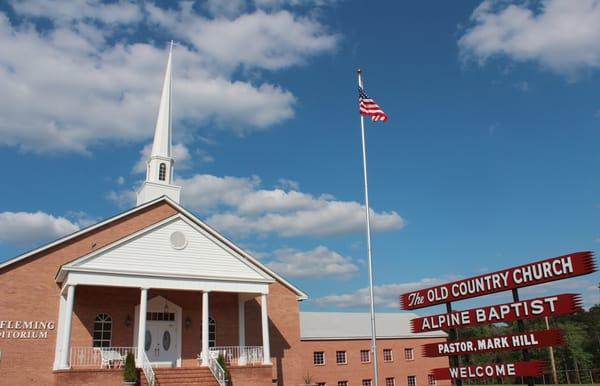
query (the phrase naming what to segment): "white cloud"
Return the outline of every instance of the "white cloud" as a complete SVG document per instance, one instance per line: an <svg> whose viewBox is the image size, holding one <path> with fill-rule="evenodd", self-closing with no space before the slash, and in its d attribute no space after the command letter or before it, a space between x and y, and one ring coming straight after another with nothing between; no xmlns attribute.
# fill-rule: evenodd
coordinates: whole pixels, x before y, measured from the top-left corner
<svg viewBox="0 0 600 386"><path fill-rule="evenodd" d="M277 234L285 237L306 236L322 236L351 233L363 230L365 226L364 206L358 202L337 200L330 195L317 196L293 190L273 189L260 189L261 179L255 176L247 178L239 177L219 177L211 175L195 175L191 177L176 179L175 183L182 186L182 201L188 207L205 215L210 214L207 221L221 231L226 231L241 236L252 234ZM373 230L378 231L398 230L404 226L404 221L395 211L379 212L371 211Z"/></svg>
<svg viewBox="0 0 600 386"><path fill-rule="evenodd" d="M0 213L0 243L11 244L19 246L29 246L58 238L76 231L80 228L81 225L89 225L87 221L83 224L78 223L77 221L73 222L64 217L56 216L39 211L35 212L4 212Z"/></svg>
<svg viewBox="0 0 600 386"><path fill-rule="evenodd" d="M274 234L285 237L310 236L324 236L353 233L365 230L365 207L358 202L337 200L329 194L323 194L319 196L293 190L276 189L261 189L261 179L256 176L247 177L217 176L206 174L197 174L186 178L176 178L174 183L182 187L182 202L187 208L199 212L216 229L243 237L253 234L265 235ZM389 231L401 229L406 223L396 211L376 212L371 208L372 227L374 231ZM135 190L130 190L109 192L107 198L121 207L132 205L135 201Z"/></svg>
<svg viewBox="0 0 600 386"><path fill-rule="evenodd" d="M335 0L251 0L206 0L204 7L211 16L220 17L234 18L249 10L260 9L270 11L279 10L287 8L307 8L314 12L315 8L333 5L339 1Z"/></svg>
<svg viewBox="0 0 600 386"><path fill-rule="evenodd" d="M56 23L63 24L70 24L75 21L88 20L93 20L108 24L125 24L140 21L143 16L141 8L132 1L122 1L118 3L111 4L107 4L97 0L75 1L66 1L58 2L54 0L21 0L12 2L13 9L19 14L31 17L47 18Z"/></svg>
<svg viewBox="0 0 600 386"><path fill-rule="evenodd" d="M353 262L352 258L343 256L336 252L331 250L324 246L319 246L311 250L305 251L290 248L280 249L274 252L276 259L266 263L270 268L286 277L313 278L331 277L341 279L349 278L358 272L358 266Z"/></svg>
<svg viewBox="0 0 600 386"><path fill-rule="evenodd" d="M222 205L232 207L243 201L243 198L249 194L260 185L260 178L256 176L246 178L229 176L221 177L204 174L202 175L197 175L187 178L179 178L175 180L176 184L182 186L182 200L186 206L205 214L211 212L218 207Z"/></svg>
<svg viewBox="0 0 600 386"><path fill-rule="evenodd" d="M206 150L198 149L195 153L194 160L198 162L199 163L207 164L209 163L213 163L215 160L213 156L209 154Z"/></svg>
<svg viewBox="0 0 600 386"><path fill-rule="evenodd" d="M315 199L310 205L317 204L322 206L286 213L269 213L256 217L248 216L232 213L220 213L209 217L207 221L216 228L242 236L253 233L264 234L277 234L285 237L308 236L327 236L360 232L365 228L364 206L356 202L324 200ZM405 225L403 220L395 211L376 213L371 209L372 227L373 231L387 231L399 229Z"/></svg>
<svg viewBox="0 0 600 386"><path fill-rule="evenodd" d="M298 191L300 188L300 186L298 182L293 180L282 178L278 180L278 183L281 188L285 190L286 189Z"/></svg>
<svg viewBox="0 0 600 386"><path fill-rule="evenodd" d="M146 7L151 21L176 33L178 38L190 43L200 51L231 70L240 65L274 70L304 63L307 57L331 51L335 48L339 39L336 35L328 33L324 26L317 21L306 17L299 17L286 10L269 13L259 10L243 15L231 20L225 18L207 19L194 15L189 4L184 4L176 10L166 10L150 4Z"/></svg>
<svg viewBox="0 0 600 386"><path fill-rule="evenodd" d="M269 212L286 212L306 209L313 210L322 205L312 195L291 190L287 191L280 189L274 189L272 190L259 190L251 192L244 197L243 201L239 202L237 206L237 211L244 215L248 215Z"/></svg>
<svg viewBox="0 0 600 386"><path fill-rule="evenodd" d="M220 16L224 16L230 18L236 17L243 13L246 9L247 4L246 0L230 0L226 1L220 0L207 0L204 4L204 6L210 14L217 17Z"/></svg>
<svg viewBox="0 0 600 386"><path fill-rule="evenodd" d="M184 5L177 11L165 11L149 3L125 2L105 4L98 1L77 2L25 0L11 3L17 17L11 21L6 14L0 12L0 105L0 145L16 146L24 150L39 152L73 151L85 153L98 143L131 141L138 142L145 141L152 136L166 56L163 42L128 42L128 36L135 37L139 28L150 28L157 23L161 24L167 35L176 36L200 28L205 40L185 39L186 44L177 46L174 56L175 128L180 134L207 124L241 134L267 129L294 116L295 96L277 84L232 78L230 66L246 65L262 69L282 68L302 63L309 57L325 52L335 47L338 38L326 31L320 23L309 18L300 18L286 11L270 14L259 11L230 20L206 18L191 10L183 15ZM32 21L40 18L50 19L48 27L36 28ZM176 24L162 23L160 18L182 17Z"/></svg>
<svg viewBox="0 0 600 386"><path fill-rule="evenodd" d="M426 288L447 282L449 279L430 278L426 278L416 282L384 284L374 286L374 305L398 309L400 308L399 296L404 293L422 288ZM343 294L334 294L317 298L313 301L320 306L326 307L349 308L365 308L370 305L369 288L365 287L357 290L351 293Z"/></svg>
<svg viewBox="0 0 600 386"><path fill-rule="evenodd" d="M458 41L463 58L473 58L482 62L495 55L503 55L520 62L533 61L555 72L572 76L579 70L600 68L600 0L544 0L540 2L522 2L518 4L511 4L503 1L485 0L475 9L471 17L473 24Z"/></svg>
<svg viewBox="0 0 600 386"><path fill-rule="evenodd" d="M317 7L321 7L334 4L338 2L338 0L254 0L254 3L257 8L268 9L279 9L288 6L294 7L307 6L312 8Z"/></svg>
<svg viewBox="0 0 600 386"><path fill-rule="evenodd" d="M134 206L136 202L136 197L137 199L136 193L139 186L134 187L136 188L129 190L111 191L105 196L108 200L116 204L120 208L129 208Z"/></svg>

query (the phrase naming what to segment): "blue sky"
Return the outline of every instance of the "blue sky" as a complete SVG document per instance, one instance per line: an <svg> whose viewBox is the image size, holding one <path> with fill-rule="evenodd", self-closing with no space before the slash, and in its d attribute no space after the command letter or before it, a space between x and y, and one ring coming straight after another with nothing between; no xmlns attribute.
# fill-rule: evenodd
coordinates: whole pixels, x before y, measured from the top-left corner
<svg viewBox="0 0 600 386"><path fill-rule="evenodd" d="M357 113L356 68L363 68L365 89L391 117L387 124L367 124L371 206L375 212L373 242L377 308L382 311L398 310L397 295L412 288L580 250L596 250L600 241L600 187L598 146L600 137L600 0L506 2L500 1L426 2L383 2L368 12L360 1L280 0L181 2L56 2L27 0L0 4L0 153L4 173L0 209L0 261L131 207L133 193L144 177L141 169L153 132L169 39L179 42L174 54L175 181L183 186L183 205L309 293L311 299L301 304L304 310L368 310L359 117ZM600 302L597 273L586 277L527 290L527 296L566 292L582 292L586 306ZM479 301L509 301L506 294Z"/></svg>

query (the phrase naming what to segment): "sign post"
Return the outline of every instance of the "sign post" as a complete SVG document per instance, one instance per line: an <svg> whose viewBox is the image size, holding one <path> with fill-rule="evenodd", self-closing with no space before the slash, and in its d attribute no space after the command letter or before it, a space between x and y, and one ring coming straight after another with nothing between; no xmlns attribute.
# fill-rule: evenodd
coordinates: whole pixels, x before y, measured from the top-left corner
<svg viewBox="0 0 600 386"><path fill-rule="evenodd" d="M525 324L522 318L517 320L518 326L518 328L520 333L524 333L526 331ZM516 288L512 289L513 300L515 303L520 301L519 296L518 290L519 289ZM522 355L525 362L529 361L529 353L527 348L522 349ZM534 384L533 377L529 376L527 378L527 382L528 386L534 386Z"/></svg>
<svg viewBox="0 0 600 386"><path fill-rule="evenodd" d="M558 380L555 362L554 353L552 345L549 346L549 347L551 366L552 370L553 382L558 385ZM546 330L550 332L550 330L548 318L547 315L545 318Z"/></svg>
<svg viewBox="0 0 600 386"><path fill-rule="evenodd" d="M452 365L457 369L460 365L460 357L457 355L454 355L450 356L450 361ZM459 339L458 335L458 331L455 329L450 329L449 332L449 339L455 341ZM446 305L446 309L448 314L452 313L452 303L447 301ZM462 386L462 379L455 379L454 382L456 386Z"/></svg>

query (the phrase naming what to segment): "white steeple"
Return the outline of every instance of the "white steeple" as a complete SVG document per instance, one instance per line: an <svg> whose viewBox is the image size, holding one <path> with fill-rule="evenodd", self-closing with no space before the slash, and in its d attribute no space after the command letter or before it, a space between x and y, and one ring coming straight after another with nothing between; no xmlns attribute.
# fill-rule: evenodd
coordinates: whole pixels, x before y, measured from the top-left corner
<svg viewBox="0 0 600 386"><path fill-rule="evenodd" d="M155 129L155 133L151 156L152 157L164 157L169 158L171 155L172 118L172 68L171 70L173 42L171 42L163 85L159 108Z"/></svg>
<svg viewBox="0 0 600 386"><path fill-rule="evenodd" d="M150 157L147 163L147 173L145 182L137 194L137 206L164 195L179 203L181 187L172 185L174 160L172 156L172 61L173 41L171 41L157 119L155 129L154 140Z"/></svg>

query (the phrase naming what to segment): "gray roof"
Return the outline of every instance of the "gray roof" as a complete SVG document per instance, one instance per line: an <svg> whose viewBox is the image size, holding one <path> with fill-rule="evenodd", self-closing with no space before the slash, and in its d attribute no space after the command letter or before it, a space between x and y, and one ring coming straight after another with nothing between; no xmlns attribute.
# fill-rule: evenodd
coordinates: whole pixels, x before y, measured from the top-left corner
<svg viewBox="0 0 600 386"><path fill-rule="evenodd" d="M300 334L302 340L327 340L350 339L371 339L370 313L312 312L300 312ZM423 333L412 333L410 330L410 320L419 316L413 313L376 313L376 322L377 338L381 339L390 338L415 338L446 337L447 335L442 331L438 331Z"/></svg>

